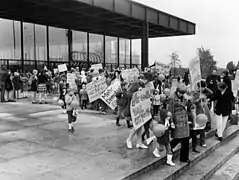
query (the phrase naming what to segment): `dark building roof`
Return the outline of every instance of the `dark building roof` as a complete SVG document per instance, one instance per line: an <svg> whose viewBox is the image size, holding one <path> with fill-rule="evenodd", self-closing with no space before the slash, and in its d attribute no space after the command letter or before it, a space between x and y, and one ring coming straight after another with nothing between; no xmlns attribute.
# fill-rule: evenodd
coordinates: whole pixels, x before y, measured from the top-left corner
<svg viewBox="0 0 239 180"><path fill-rule="evenodd" d="M149 37L163 37L168 36L191 35L195 34L195 24L193 23L160 11L129 0L2 0L0 7L0 17L4 18L45 25L94 33L125 38L141 38L142 32L142 25L145 21L149 23Z"/></svg>

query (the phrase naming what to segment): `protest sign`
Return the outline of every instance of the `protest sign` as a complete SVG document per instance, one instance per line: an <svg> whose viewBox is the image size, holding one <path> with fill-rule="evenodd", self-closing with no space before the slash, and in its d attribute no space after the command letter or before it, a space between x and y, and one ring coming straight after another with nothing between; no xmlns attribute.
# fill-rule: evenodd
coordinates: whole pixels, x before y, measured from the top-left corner
<svg viewBox="0 0 239 180"><path fill-rule="evenodd" d="M115 80L113 83L113 84L110 85L101 96L101 98L113 111L117 106L117 101L116 103L117 99L116 96L117 92L121 91L121 85L119 80Z"/></svg>
<svg viewBox="0 0 239 180"><path fill-rule="evenodd" d="M67 83L68 83L70 88L77 90L77 86L75 81L76 79L76 75L73 73L67 73Z"/></svg>
<svg viewBox="0 0 239 180"><path fill-rule="evenodd" d="M164 63L155 62L155 70L159 73L161 73L165 75L169 75L170 69L171 71L171 66L170 65L162 64Z"/></svg>
<svg viewBox="0 0 239 180"><path fill-rule="evenodd" d="M134 82L137 78L138 80L139 74L139 70L136 68L132 68L134 69L126 69L121 71L122 79L123 77L124 81L129 82L127 83L131 83Z"/></svg>
<svg viewBox="0 0 239 180"><path fill-rule="evenodd" d="M99 69L103 69L103 67L101 63L99 64L95 64L91 65L91 69L94 69L94 73L100 74L99 73Z"/></svg>
<svg viewBox="0 0 239 180"><path fill-rule="evenodd" d="M104 93L107 88L107 86L105 78L101 79L99 79L95 80L90 83L86 85L86 89L89 99L90 103L100 98L103 93Z"/></svg>
<svg viewBox="0 0 239 180"><path fill-rule="evenodd" d="M136 92L133 94L130 106L131 115L133 124L135 129L137 129L144 125L144 124L152 118L151 113L151 103L150 99L151 95L151 91L150 86L147 86L141 90Z"/></svg>
<svg viewBox="0 0 239 180"><path fill-rule="evenodd" d="M67 67L66 64L60 64L62 65L58 65L58 68L59 72L63 72L67 71Z"/></svg>
<svg viewBox="0 0 239 180"><path fill-rule="evenodd" d="M190 61L189 64L190 78L191 80L192 90L196 90L196 87L198 86L196 86L199 81L200 83L201 78L201 74L200 61L199 57L196 57Z"/></svg>

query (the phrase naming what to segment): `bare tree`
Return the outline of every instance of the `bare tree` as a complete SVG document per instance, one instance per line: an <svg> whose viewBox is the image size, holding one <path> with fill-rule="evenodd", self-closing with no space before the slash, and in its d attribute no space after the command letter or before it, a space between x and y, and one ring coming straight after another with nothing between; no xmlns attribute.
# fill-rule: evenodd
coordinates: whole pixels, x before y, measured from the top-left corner
<svg viewBox="0 0 239 180"><path fill-rule="evenodd" d="M172 68L173 72L173 76L175 76L176 72L176 68L180 68L181 66L181 60L179 59L179 55L175 52L173 52L170 56L170 65Z"/></svg>

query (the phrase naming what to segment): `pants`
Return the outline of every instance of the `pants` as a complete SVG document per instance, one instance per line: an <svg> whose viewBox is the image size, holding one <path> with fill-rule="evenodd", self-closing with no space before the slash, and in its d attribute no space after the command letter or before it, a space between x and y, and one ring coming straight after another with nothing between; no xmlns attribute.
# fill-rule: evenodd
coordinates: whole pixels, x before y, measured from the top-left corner
<svg viewBox="0 0 239 180"><path fill-rule="evenodd" d="M145 123L144 126L144 131L142 135L142 141L146 140L145 139L145 134L147 138L150 138L150 133L149 129L150 123L152 121L149 121Z"/></svg>
<svg viewBox="0 0 239 180"><path fill-rule="evenodd" d="M4 102L5 100L5 85L1 85L1 102Z"/></svg>
<svg viewBox="0 0 239 180"><path fill-rule="evenodd" d="M98 99L96 103L97 103L97 108L98 112L100 109L102 112L106 112L107 107L108 106L104 103L105 102L100 99Z"/></svg>
<svg viewBox="0 0 239 180"><path fill-rule="evenodd" d="M153 114L154 116L158 115L159 109L160 106L158 105L153 105Z"/></svg>
<svg viewBox="0 0 239 180"><path fill-rule="evenodd" d="M172 150L170 144L170 143L163 145L159 144L160 149L158 150L161 151L162 150L163 152L164 148L163 150L164 146L166 150L166 154L172 155ZM161 150L161 148L162 148L162 149Z"/></svg>
<svg viewBox="0 0 239 180"><path fill-rule="evenodd" d="M87 109L87 100L82 100L81 107L83 110L84 108Z"/></svg>
<svg viewBox="0 0 239 180"><path fill-rule="evenodd" d="M217 133L218 137L222 137L223 135L223 133L226 127L228 118L230 116L224 116L215 114L216 121Z"/></svg>
<svg viewBox="0 0 239 180"><path fill-rule="evenodd" d="M71 124L72 122L76 122L76 118L77 117L73 116L73 110L71 111L67 111L68 119L68 123Z"/></svg>
<svg viewBox="0 0 239 180"><path fill-rule="evenodd" d="M192 148L195 149L196 149L197 143L198 142L197 140L197 136L199 133L200 137L200 143L201 145L205 144L205 135L206 137L205 133L205 129L201 129L203 130L191 130L192 144Z"/></svg>
<svg viewBox="0 0 239 180"><path fill-rule="evenodd" d="M125 107L121 106L117 106L117 118L119 118L119 119L123 116L124 110Z"/></svg>
<svg viewBox="0 0 239 180"><path fill-rule="evenodd" d="M175 138L171 140L170 144L172 149L173 149L180 143L181 143L180 156L180 161L185 161L189 160L189 138L187 137L185 138L179 138L181 139L177 138L177 139Z"/></svg>

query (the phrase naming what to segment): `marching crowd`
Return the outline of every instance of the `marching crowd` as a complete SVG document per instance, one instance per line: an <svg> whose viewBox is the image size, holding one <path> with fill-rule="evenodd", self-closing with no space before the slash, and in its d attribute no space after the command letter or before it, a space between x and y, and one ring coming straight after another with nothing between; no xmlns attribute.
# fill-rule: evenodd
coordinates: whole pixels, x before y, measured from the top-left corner
<svg viewBox="0 0 239 180"><path fill-rule="evenodd" d="M121 90L116 93L117 103L116 114L116 125L121 127L120 119L122 118L126 120L127 127L131 129L126 142L127 147L131 150L134 135L137 139L136 148L146 148L156 137L158 145L152 153L156 157L160 157L160 153L165 146L167 154L167 164L172 166L175 165L172 160L174 149L181 142L180 161L189 163L189 141L192 137L192 152L199 153L197 146L197 135L200 134L200 140L199 145L206 148L205 133L211 129L211 124L212 114L209 109L212 109L217 123L217 131L216 136L220 142L223 140L223 133L226 127L227 122L230 117L235 99L232 90L230 78L228 76L228 72L224 72L223 80L213 71L204 82L203 80L197 84L196 90L192 91L189 85L188 73L185 73L184 81L178 80L178 86L173 93L171 89L172 85L172 80L170 76L166 76L155 72L141 72L137 80L130 83L123 80L120 69L110 73L101 69L96 72L90 69L87 73L84 69L73 68L69 71L77 76L76 80L77 90L71 88L67 82L66 76L66 72L60 73L58 72L54 73L48 70L41 71L35 70L31 73L19 73L18 71L12 72L3 67L1 74L1 102L14 101L13 97L18 98L26 98L29 90L33 92L33 105L37 102L36 96L39 92L39 104L48 103L44 100L49 93L59 93L59 101L64 111L68 116L69 131L74 132L74 124L77 118L77 109L79 106L83 109L87 108L88 102L88 97L86 87L87 83L103 78L106 82L108 86L118 79L121 83ZM137 129L133 128L130 107L131 98L134 93L144 88L149 83L153 83L152 94L150 98L152 105L152 118L141 127ZM102 100L98 99L91 104L96 110L105 114L107 109L106 103Z"/></svg>

